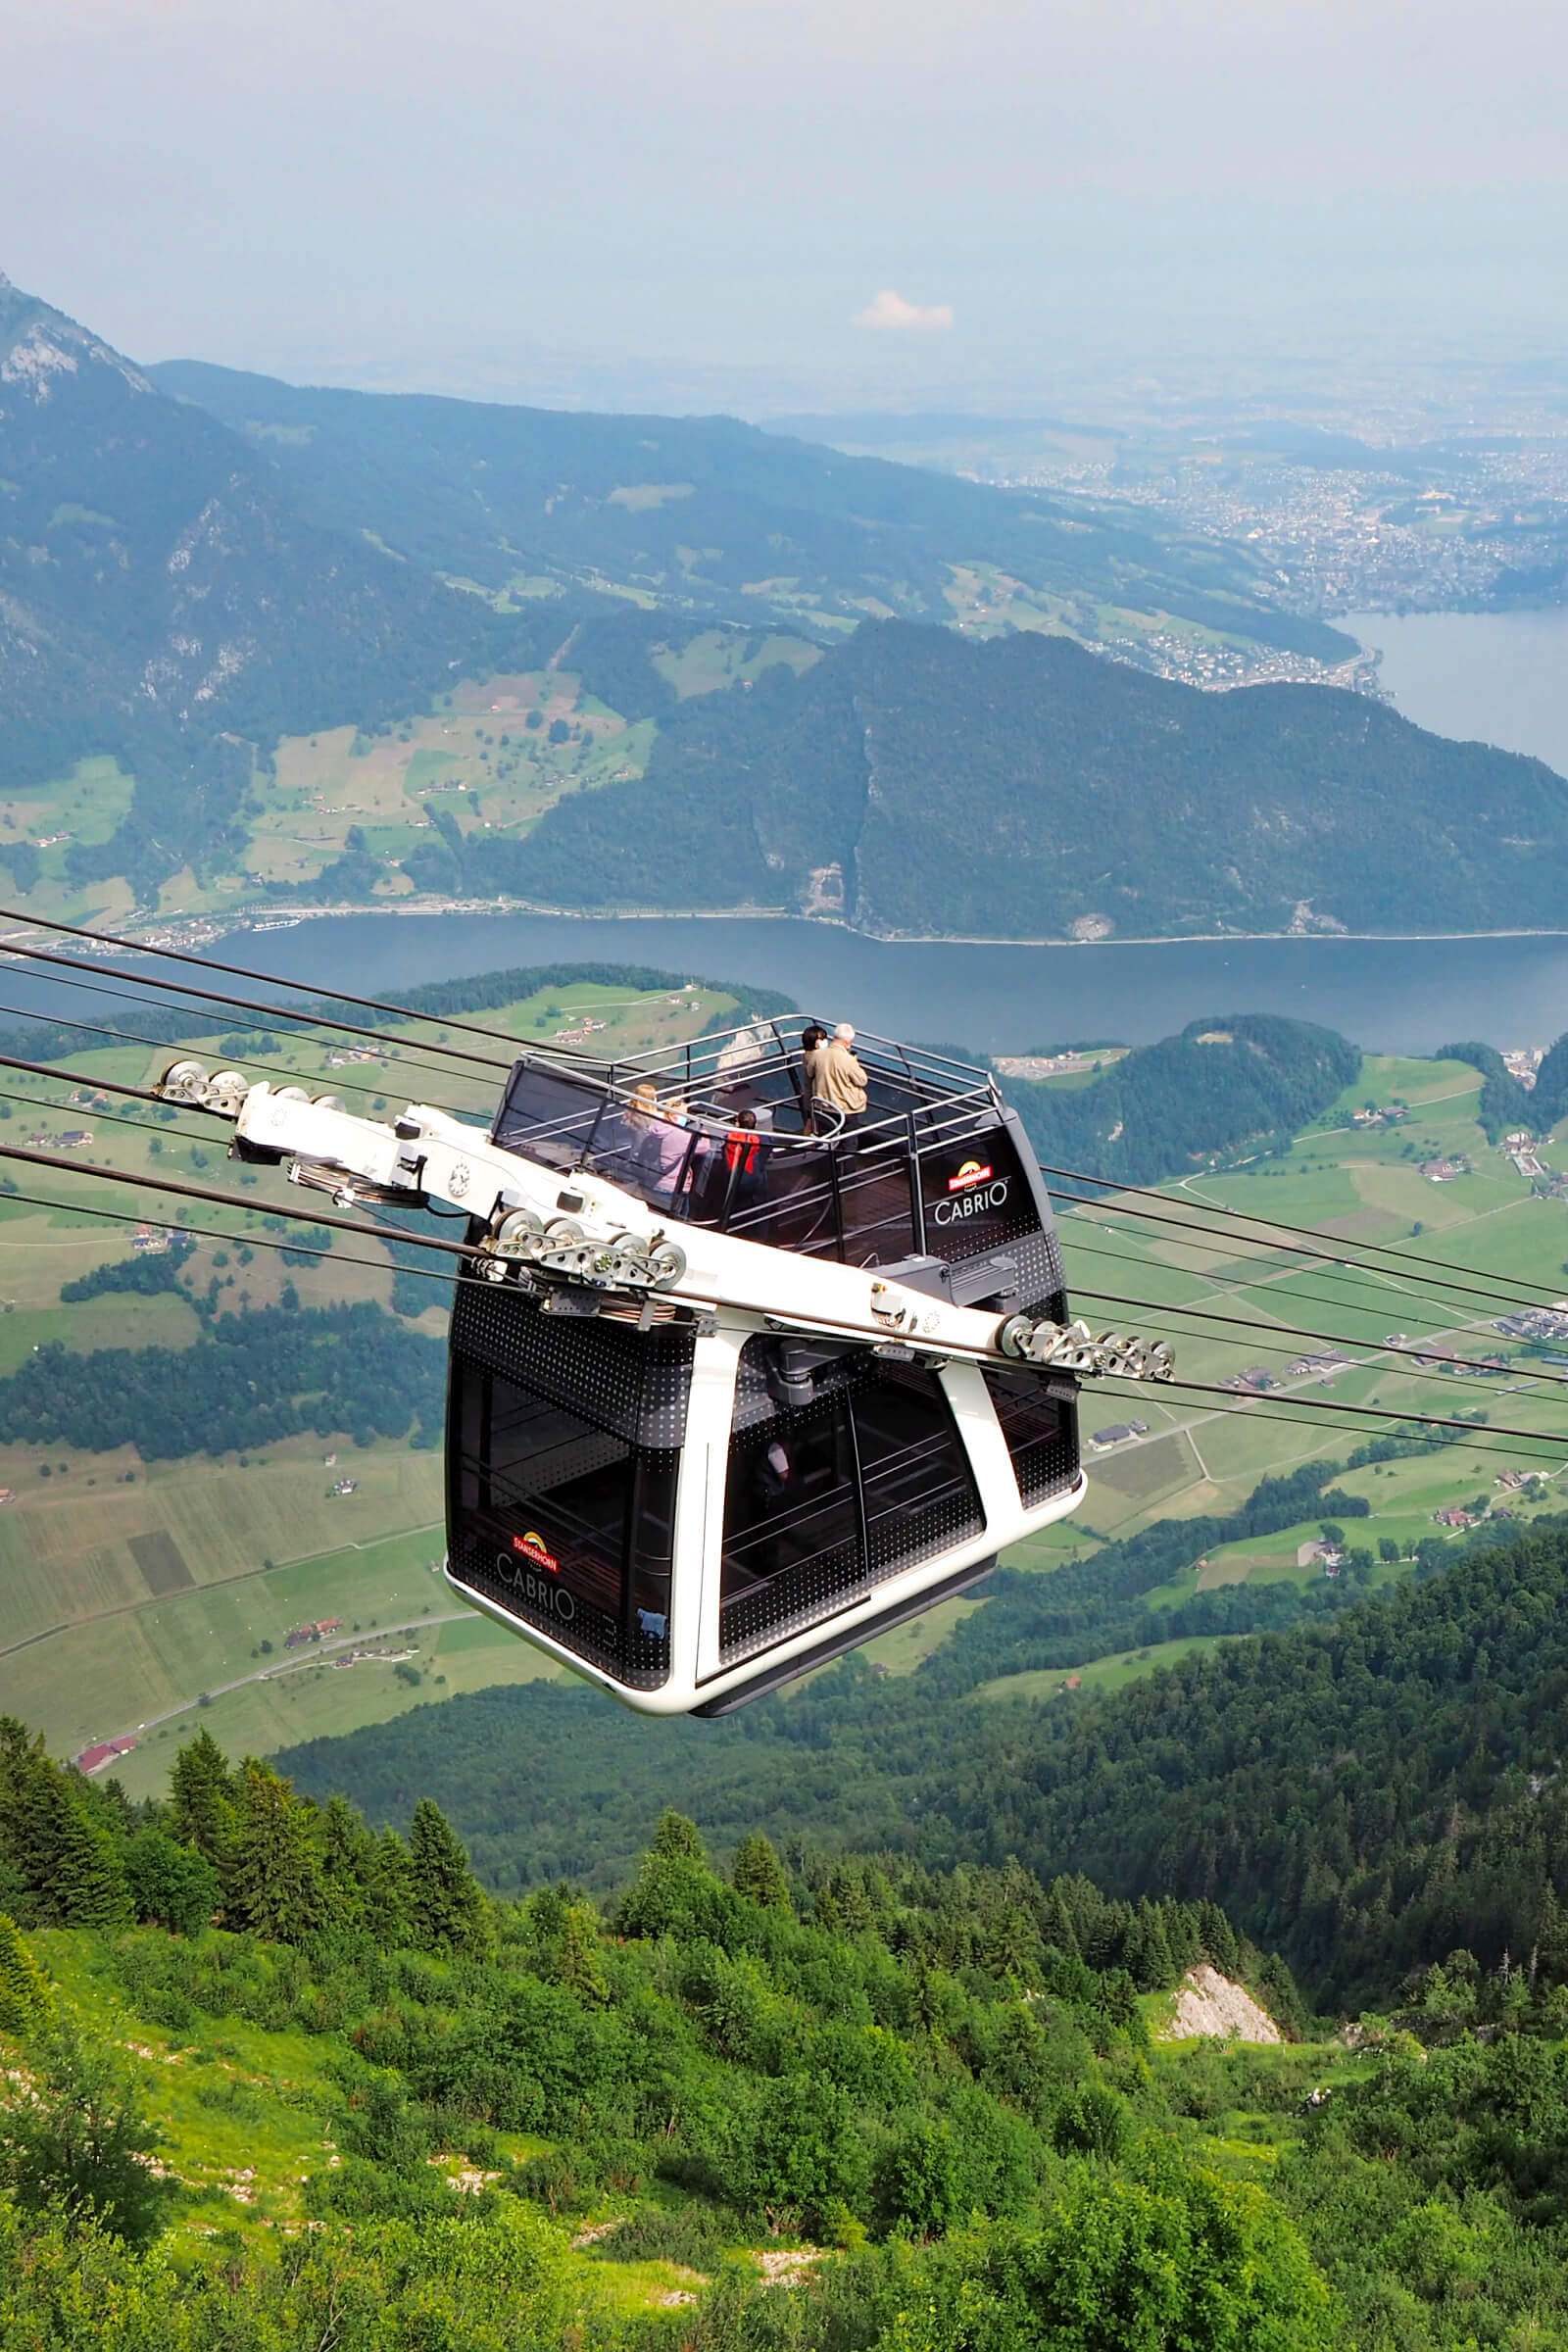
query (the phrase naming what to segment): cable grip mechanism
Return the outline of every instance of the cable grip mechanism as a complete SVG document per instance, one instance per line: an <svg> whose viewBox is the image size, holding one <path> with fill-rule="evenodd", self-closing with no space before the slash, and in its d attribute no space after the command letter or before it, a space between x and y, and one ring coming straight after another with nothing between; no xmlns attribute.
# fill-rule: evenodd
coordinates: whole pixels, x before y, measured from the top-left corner
<svg viewBox="0 0 1568 2352"><path fill-rule="evenodd" d="M1142 1381L1170 1381L1174 1376L1174 1363L1168 1344L1116 1333L1095 1334L1081 1318L1065 1325L1047 1319L1015 1314L1001 1325L996 1336L999 1351L1019 1361L1071 1371Z"/></svg>

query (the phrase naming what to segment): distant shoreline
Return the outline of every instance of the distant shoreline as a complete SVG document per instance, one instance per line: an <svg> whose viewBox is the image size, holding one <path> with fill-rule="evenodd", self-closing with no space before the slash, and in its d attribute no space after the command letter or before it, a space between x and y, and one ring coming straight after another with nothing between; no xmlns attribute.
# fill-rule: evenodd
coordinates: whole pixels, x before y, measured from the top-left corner
<svg viewBox="0 0 1568 2352"><path fill-rule="evenodd" d="M875 946L1067 949L1095 952L1124 948L1229 946L1282 942L1333 946L1353 943L1420 944L1525 939L1568 939L1568 925L1484 930L1445 930L1367 933L1345 930L1196 933L1175 935L1125 935L1088 940L974 934L926 934L867 931L834 917L774 906L600 908L563 907L516 900L401 900L259 910L256 914L228 915L215 911L149 919L122 936L128 952L159 937L212 925L216 937L291 928L308 923L369 916L396 918L479 917L526 917L564 922L800 922L837 931ZM0 950L26 936L29 926L0 935ZM49 930L42 918L35 928Z"/></svg>
<svg viewBox="0 0 1568 2352"><path fill-rule="evenodd" d="M1064 948L1091 951L1128 947L1179 947L1201 944L1234 945L1277 941L1334 945L1355 941L1400 943L1535 938L1568 938L1568 927L1524 927L1496 930L1447 930L1364 933L1342 931L1133 935L1088 940L1044 936L889 933L864 930L836 918L785 908L746 906L718 908L601 908L564 907L512 900L388 903L287 910L303 920L334 919L363 914L409 915L523 915L563 921L770 921L810 923L881 946L960 946ZM241 917L234 928L255 928L251 920Z"/></svg>

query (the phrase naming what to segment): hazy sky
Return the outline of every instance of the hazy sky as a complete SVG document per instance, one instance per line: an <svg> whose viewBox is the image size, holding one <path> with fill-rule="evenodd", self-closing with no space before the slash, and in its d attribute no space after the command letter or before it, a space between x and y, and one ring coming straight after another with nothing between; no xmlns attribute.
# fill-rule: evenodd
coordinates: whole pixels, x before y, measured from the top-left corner
<svg viewBox="0 0 1568 2352"><path fill-rule="evenodd" d="M1181 363L1335 366L1369 347L1467 354L1568 348L1568 32L1548 0L0 0L0 267L144 358L194 355L296 375L601 399L665 384L765 405L1041 399L1103 361L1156 374Z"/></svg>

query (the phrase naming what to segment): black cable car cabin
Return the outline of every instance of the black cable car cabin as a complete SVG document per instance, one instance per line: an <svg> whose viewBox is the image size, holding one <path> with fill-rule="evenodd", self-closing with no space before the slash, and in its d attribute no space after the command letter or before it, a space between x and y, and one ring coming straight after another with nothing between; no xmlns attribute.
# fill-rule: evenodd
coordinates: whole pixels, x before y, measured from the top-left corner
<svg viewBox="0 0 1568 2352"><path fill-rule="evenodd" d="M827 1266L853 1267L981 1318L1022 1313L1067 1321L1061 1260L1049 1199L1026 1136L987 1071L860 1033L855 1047L869 1081L864 1118L834 1134L807 1095L797 1025L762 1023L614 1064L557 1051L518 1059L492 1132L495 1147L562 1179L558 1205L582 1206L571 1180L597 1177L658 1212L698 1265L707 1234L747 1241L796 1260L786 1312L729 1308L707 1316L661 1299L598 1305L473 1283L460 1284L452 1325L448 1465L450 1580L485 1611L645 1711L721 1714L976 1582L1004 1546L1071 1510L1082 1495L1074 1377L813 1332L813 1297L848 1287L823 1277Z"/></svg>

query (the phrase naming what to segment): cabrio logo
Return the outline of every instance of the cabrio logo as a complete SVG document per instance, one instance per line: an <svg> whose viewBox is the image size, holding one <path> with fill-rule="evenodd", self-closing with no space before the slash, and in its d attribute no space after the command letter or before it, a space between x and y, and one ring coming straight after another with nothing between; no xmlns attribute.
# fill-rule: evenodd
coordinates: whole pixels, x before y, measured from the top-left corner
<svg viewBox="0 0 1568 2352"><path fill-rule="evenodd" d="M559 1564L538 1534L530 1530L526 1535L510 1537L511 1549L495 1553L495 1567L498 1578L517 1598L557 1621L560 1626L570 1626L576 1618L576 1605L573 1595L562 1583L549 1581L559 1577Z"/></svg>
<svg viewBox="0 0 1568 2352"><path fill-rule="evenodd" d="M974 1186L990 1181L993 1174L992 1167L970 1158L948 1181L948 1193L953 1194L962 1192Z"/></svg>

